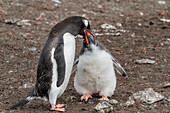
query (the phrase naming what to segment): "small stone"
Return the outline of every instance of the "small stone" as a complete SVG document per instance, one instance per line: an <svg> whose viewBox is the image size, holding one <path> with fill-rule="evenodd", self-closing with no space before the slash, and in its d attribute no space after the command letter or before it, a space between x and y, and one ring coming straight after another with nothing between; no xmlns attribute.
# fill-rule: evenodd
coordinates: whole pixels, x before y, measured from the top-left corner
<svg viewBox="0 0 170 113"><path fill-rule="evenodd" d="M16 18L13 19L6 19L5 22L7 24L14 24L18 21L20 20Z"/></svg>
<svg viewBox="0 0 170 113"><path fill-rule="evenodd" d="M155 22L151 21L150 20L149 25L153 25L154 23Z"/></svg>
<svg viewBox="0 0 170 113"><path fill-rule="evenodd" d="M158 3L162 5L166 4L166 1L158 1Z"/></svg>
<svg viewBox="0 0 170 113"><path fill-rule="evenodd" d="M170 87L170 81L169 83L165 83L163 84L163 88L167 88Z"/></svg>
<svg viewBox="0 0 170 113"><path fill-rule="evenodd" d="M136 93L133 94L134 99L142 102L146 102L147 104L151 104L158 101L162 100L162 99L165 97L160 94L156 92L151 88L148 88L143 91L140 91Z"/></svg>
<svg viewBox="0 0 170 113"><path fill-rule="evenodd" d="M27 83L28 84L24 84L24 85L19 87L18 89L19 89L32 88L33 86L33 84Z"/></svg>
<svg viewBox="0 0 170 113"><path fill-rule="evenodd" d="M127 102L121 105L126 106L129 107L127 106L132 106L135 102L133 96L130 96Z"/></svg>
<svg viewBox="0 0 170 113"><path fill-rule="evenodd" d="M29 49L29 50L34 52L35 51L38 49L34 47L30 48Z"/></svg>
<svg viewBox="0 0 170 113"><path fill-rule="evenodd" d="M20 63L22 64L20 65L24 66L28 66L29 64L29 62L25 61Z"/></svg>
<svg viewBox="0 0 170 113"><path fill-rule="evenodd" d="M135 102L135 100L143 104L144 105L150 105L156 102L165 99L163 98L165 97L160 94L156 92L151 88L148 88L143 91L140 91L136 93L135 93L131 96L129 98L127 102L122 105L127 106L129 106L134 104Z"/></svg>
<svg viewBox="0 0 170 113"><path fill-rule="evenodd" d="M116 23L116 26L121 27L122 27L122 24L120 23Z"/></svg>
<svg viewBox="0 0 170 113"><path fill-rule="evenodd" d="M102 24L101 27L103 29L107 29L107 30L111 29L115 29L117 28L109 24Z"/></svg>
<svg viewBox="0 0 170 113"><path fill-rule="evenodd" d="M164 99L160 102L163 104L168 104L170 102L166 99Z"/></svg>
<svg viewBox="0 0 170 113"><path fill-rule="evenodd" d="M164 42L164 44L169 45L170 45L170 40L168 40Z"/></svg>
<svg viewBox="0 0 170 113"><path fill-rule="evenodd" d="M134 62L138 64L155 64L155 61L153 60L146 59L143 59L139 60L135 60Z"/></svg>
<svg viewBox="0 0 170 113"><path fill-rule="evenodd" d="M146 80L148 77L148 75L142 75L141 78Z"/></svg>
<svg viewBox="0 0 170 113"><path fill-rule="evenodd" d="M30 20L22 20L18 22L17 21L17 26L31 26L31 24L30 22L29 24Z"/></svg>
<svg viewBox="0 0 170 113"><path fill-rule="evenodd" d="M83 108L80 110L84 111L88 111L88 109L87 108Z"/></svg>
<svg viewBox="0 0 170 113"><path fill-rule="evenodd" d="M112 99L108 101L110 102L108 103L113 104L118 104L118 101L114 99Z"/></svg>
<svg viewBox="0 0 170 113"><path fill-rule="evenodd" d="M162 18L164 19L160 19L160 21L169 23L170 21L170 19L166 19Z"/></svg>
<svg viewBox="0 0 170 113"><path fill-rule="evenodd" d="M87 99L89 100L85 103L89 104L93 104L95 102L91 99Z"/></svg>
<svg viewBox="0 0 170 113"><path fill-rule="evenodd" d="M94 109L99 113L108 113L112 111L113 111L113 107L107 102L102 100L103 101L101 101L96 105Z"/></svg>

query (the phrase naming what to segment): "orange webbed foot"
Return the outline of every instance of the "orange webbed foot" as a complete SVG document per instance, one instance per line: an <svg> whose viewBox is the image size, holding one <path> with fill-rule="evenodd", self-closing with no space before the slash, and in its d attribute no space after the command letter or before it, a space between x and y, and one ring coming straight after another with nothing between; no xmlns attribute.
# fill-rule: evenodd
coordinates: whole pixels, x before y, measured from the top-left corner
<svg viewBox="0 0 170 113"><path fill-rule="evenodd" d="M86 95L81 96L81 100L85 100L87 102L89 98L91 98L93 97L89 94L84 94Z"/></svg>
<svg viewBox="0 0 170 113"><path fill-rule="evenodd" d="M64 104L59 104L57 105L52 105L51 109L49 110L55 111L64 112L65 110L65 108L61 108L66 105Z"/></svg>
<svg viewBox="0 0 170 113"><path fill-rule="evenodd" d="M108 101L110 100L106 97L108 96L101 96L103 97L98 100L103 100Z"/></svg>

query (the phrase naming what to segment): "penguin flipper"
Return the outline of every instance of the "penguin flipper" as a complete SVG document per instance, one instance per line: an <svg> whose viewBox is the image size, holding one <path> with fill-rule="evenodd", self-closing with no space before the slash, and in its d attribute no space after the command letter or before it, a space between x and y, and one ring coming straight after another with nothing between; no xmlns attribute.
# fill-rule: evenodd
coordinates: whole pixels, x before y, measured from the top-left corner
<svg viewBox="0 0 170 113"><path fill-rule="evenodd" d="M65 77L65 60L63 49L64 51L64 44L59 44L59 46L55 49L54 54L54 58L57 64L57 74L58 72L57 76L58 74L57 85L56 83L57 87L61 86L64 81Z"/></svg>
<svg viewBox="0 0 170 113"><path fill-rule="evenodd" d="M78 65L79 59L76 59L74 62L72 70L71 75L77 70L77 65L76 67L77 63Z"/></svg>
<svg viewBox="0 0 170 113"><path fill-rule="evenodd" d="M125 71L118 61L119 60L115 59L112 55L112 58L113 64L118 73L125 77L126 76L126 72Z"/></svg>

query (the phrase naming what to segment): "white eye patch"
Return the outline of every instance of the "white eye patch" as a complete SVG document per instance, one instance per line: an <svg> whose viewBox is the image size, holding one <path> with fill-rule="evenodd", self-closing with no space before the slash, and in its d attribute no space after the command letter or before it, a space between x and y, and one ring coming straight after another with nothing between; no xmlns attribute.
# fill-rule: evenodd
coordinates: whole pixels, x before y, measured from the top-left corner
<svg viewBox="0 0 170 113"><path fill-rule="evenodd" d="M87 27L88 25L88 21L84 19L82 20L85 26Z"/></svg>

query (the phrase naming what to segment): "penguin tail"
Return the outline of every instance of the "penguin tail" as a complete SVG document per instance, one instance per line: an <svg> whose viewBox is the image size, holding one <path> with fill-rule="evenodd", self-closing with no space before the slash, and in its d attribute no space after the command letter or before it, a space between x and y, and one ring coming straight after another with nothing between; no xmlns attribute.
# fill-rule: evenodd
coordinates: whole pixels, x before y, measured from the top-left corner
<svg viewBox="0 0 170 113"><path fill-rule="evenodd" d="M29 96L24 99L20 101L14 105L9 108L12 109L13 109L17 107L22 106L31 101L31 99L32 101L34 97Z"/></svg>
<svg viewBox="0 0 170 113"><path fill-rule="evenodd" d="M35 87L34 87L30 94L28 96L17 103L10 107L10 109L13 109L17 107L22 106L26 104L35 98Z"/></svg>
<svg viewBox="0 0 170 113"><path fill-rule="evenodd" d="M123 76L124 77L127 75L125 71L118 61L113 57L112 56L113 65L119 74Z"/></svg>

